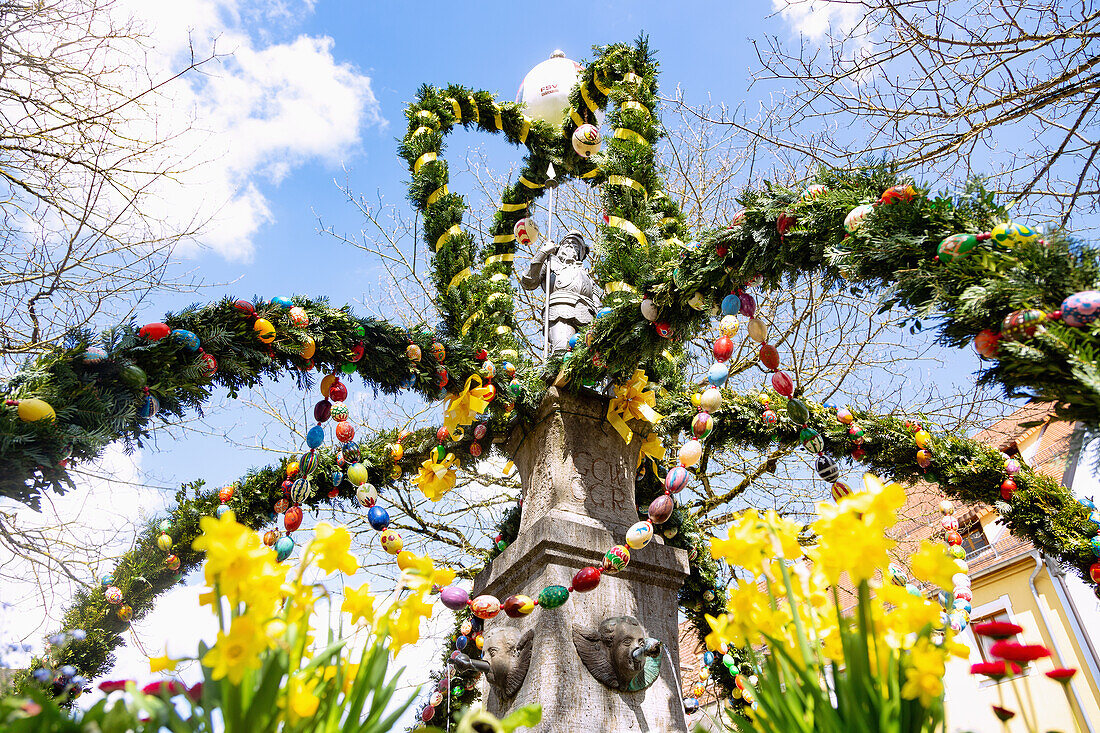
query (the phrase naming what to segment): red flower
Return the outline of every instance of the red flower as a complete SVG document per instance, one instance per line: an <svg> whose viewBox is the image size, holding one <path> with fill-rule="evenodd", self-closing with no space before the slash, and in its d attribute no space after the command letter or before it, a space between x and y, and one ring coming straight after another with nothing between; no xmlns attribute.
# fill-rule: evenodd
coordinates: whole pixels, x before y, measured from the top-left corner
<svg viewBox="0 0 1100 733"><path fill-rule="evenodd" d="M992 706L993 711L1000 721L1005 722L1015 717L1015 713L1005 708L998 706Z"/></svg>
<svg viewBox="0 0 1100 733"><path fill-rule="evenodd" d="M1022 632L1022 627L1014 623L999 621L992 621L990 622L980 623L972 626L973 631L979 635L997 639L1006 639Z"/></svg>
<svg viewBox="0 0 1100 733"><path fill-rule="evenodd" d="M182 685L173 680L166 681L162 680L154 682L148 684L142 688L142 692L147 695L173 696L179 694L183 691Z"/></svg>
<svg viewBox="0 0 1100 733"><path fill-rule="evenodd" d="M197 702L201 700L203 689L203 682L198 682L186 691L187 697L194 702Z"/></svg>
<svg viewBox="0 0 1100 733"><path fill-rule="evenodd" d="M1056 668L1044 673L1050 678L1063 684L1067 684L1075 674L1077 670L1072 668Z"/></svg>
<svg viewBox="0 0 1100 733"><path fill-rule="evenodd" d="M996 657L1020 663L1024 663L1050 656L1050 651L1041 645L1027 645L1005 641L998 641L991 647L990 652Z"/></svg>
<svg viewBox="0 0 1100 733"><path fill-rule="evenodd" d="M104 681L98 685L98 689L105 693L125 690L127 684L131 682L130 680L114 680L112 681Z"/></svg>
<svg viewBox="0 0 1100 733"><path fill-rule="evenodd" d="M995 679L999 679L1009 674L1019 674L1022 670L1019 666L1010 662L1006 662L1002 660L979 663L971 665L971 674L980 674Z"/></svg>

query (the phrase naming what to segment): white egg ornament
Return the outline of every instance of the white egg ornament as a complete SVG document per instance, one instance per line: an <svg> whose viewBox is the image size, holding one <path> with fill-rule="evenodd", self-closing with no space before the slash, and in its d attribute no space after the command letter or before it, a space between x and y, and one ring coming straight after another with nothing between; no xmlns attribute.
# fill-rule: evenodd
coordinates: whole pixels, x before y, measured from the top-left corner
<svg viewBox="0 0 1100 733"><path fill-rule="evenodd" d="M555 50L549 59L540 63L531 69L524 78L517 93L516 102L526 105L526 114L533 119L543 121L556 126L560 126L567 114L569 107L569 96L579 77L582 67L576 62L565 57L564 51Z"/></svg>
<svg viewBox="0 0 1100 733"><path fill-rule="evenodd" d="M572 136L572 145L575 152L582 158L588 158L600 150L602 139L599 129L595 125L589 124L583 124L576 129Z"/></svg>
<svg viewBox="0 0 1100 733"><path fill-rule="evenodd" d="M632 549L636 550L641 549L648 545L652 538L654 529L653 524L648 521L642 521L631 526L626 533L626 544Z"/></svg>

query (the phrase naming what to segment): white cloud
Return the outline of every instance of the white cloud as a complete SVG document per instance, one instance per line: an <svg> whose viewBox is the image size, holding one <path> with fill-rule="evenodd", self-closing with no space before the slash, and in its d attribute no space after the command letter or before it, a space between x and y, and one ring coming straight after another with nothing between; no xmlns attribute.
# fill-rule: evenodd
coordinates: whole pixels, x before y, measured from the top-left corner
<svg viewBox="0 0 1100 733"><path fill-rule="evenodd" d="M843 0L772 0L773 7L796 32L815 41L821 41L828 35L842 35L854 29L863 16L864 8L861 4Z"/></svg>
<svg viewBox="0 0 1100 733"><path fill-rule="evenodd" d="M192 221L207 223L197 241L232 260L248 260L255 251L254 236L274 218L260 186L280 184L299 165L318 160L333 166L356 151L364 127L384 124L369 78L350 63L337 61L332 38L301 35L285 39L292 26L312 11L313 3L270 0L180 0L170 3L152 3L147 0L124 0L124 6L148 32L147 62L152 79L163 79L190 63L192 49L199 60L216 51L219 56L167 87L149 107L146 119L134 123L148 132L174 137L162 154L166 160L183 159L182 172L160 185L156 215L184 228Z"/></svg>

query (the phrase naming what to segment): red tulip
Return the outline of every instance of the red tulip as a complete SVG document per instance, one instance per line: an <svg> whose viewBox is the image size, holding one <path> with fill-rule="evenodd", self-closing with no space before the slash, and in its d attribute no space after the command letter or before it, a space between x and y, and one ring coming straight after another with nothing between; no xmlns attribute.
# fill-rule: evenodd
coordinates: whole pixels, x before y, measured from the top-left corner
<svg viewBox="0 0 1100 733"><path fill-rule="evenodd" d="M991 647L990 652L996 657L1020 663L1024 663L1050 656L1050 651L1041 645L1027 645L1006 641L998 641Z"/></svg>
<svg viewBox="0 0 1100 733"><path fill-rule="evenodd" d="M1071 679L1075 675L1077 670L1073 668L1056 668L1044 673L1050 678L1064 684L1068 684Z"/></svg>
<svg viewBox="0 0 1100 733"><path fill-rule="evenodd" d="M1022 627L1014 623L999 621L992 621L983 623L975 624L972 628L975 633L979 635L997 639L1006 639L1016 635L1023 631Z"/></svg>

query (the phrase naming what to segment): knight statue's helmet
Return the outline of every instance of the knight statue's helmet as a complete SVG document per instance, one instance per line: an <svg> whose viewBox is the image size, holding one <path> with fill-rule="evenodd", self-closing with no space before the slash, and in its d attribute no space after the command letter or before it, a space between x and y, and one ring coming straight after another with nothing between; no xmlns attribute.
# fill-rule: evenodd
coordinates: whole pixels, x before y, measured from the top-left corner
<svg viewBox="0 0 1100 733"><path fill-rule="evenodd" d="M573 246L577 254L577 259L581 261L585 260L589 252L589 247L584 237L583 233L576 229L572 229L559 241L559 248L569 245Z"/></svg>

